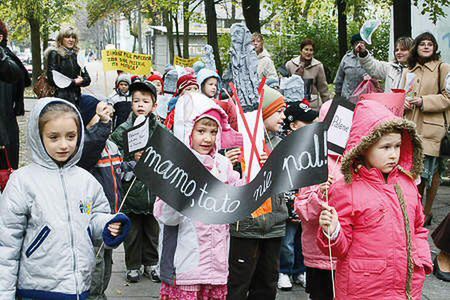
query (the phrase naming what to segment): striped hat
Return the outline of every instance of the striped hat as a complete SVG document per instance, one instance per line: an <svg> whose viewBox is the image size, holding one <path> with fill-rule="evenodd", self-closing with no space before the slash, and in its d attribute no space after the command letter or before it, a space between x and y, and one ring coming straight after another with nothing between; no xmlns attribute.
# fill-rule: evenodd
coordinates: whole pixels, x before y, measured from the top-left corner
<svg viewBox="0 0 450 300"><path fill-rule="evenodd" d="M264 84L263 117L264 120L268 118L281 108L286 106L285 99L284 101L285 98L281 93L274 89Z"/></svg>

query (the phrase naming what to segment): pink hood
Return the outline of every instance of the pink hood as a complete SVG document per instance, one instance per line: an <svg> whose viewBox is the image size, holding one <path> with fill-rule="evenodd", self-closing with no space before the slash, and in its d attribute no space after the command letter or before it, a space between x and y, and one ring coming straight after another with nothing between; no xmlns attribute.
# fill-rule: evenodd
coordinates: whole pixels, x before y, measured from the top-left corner
<svg viewBox="0 0 450 300"><path fill-rule="evenodd" d="M349 138L342 162L342 172L347 183L351 183L354 175L359 166L355 161L358 157L385 134L395 129L403 132L402 137L402 144L399 165L399 169L413 178L418 177L423 169L423 151L421 141L415 130L415 124L410 121L402 119L393 115L391 111L384 106L374 101L364 100L358 103L355 109L352 126Z"/></svg>

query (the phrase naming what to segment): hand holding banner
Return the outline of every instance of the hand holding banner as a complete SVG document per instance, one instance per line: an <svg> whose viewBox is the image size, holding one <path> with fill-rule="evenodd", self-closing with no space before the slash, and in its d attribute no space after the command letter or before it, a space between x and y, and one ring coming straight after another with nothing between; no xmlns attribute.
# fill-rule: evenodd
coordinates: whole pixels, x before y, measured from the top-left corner
<svg viewBox="0 0 450 300"><path fill-rule="evenodd" d="M184 144L162 127L158 126L150 139L149 145L142 156L135 169L136 176L171 207L188 217L209 224L225 224L235 222L248 216L270 197L277 194L326 181L328 176L326 137L325 127L323 123L316 123L300 129L291 134L276 147L259 173L249 184L238 187L232 186L221 182L208 171Z"/></svg>

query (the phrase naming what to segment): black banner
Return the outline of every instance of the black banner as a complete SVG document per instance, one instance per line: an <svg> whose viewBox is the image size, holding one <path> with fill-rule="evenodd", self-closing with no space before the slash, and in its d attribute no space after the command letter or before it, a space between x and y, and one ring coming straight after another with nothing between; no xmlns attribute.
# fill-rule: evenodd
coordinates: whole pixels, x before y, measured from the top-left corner
<svg viewBox="0 0 450 300"><path fill-rule="evenodd" d="M323 123L316 123L302 128L294 132L278 144L263 167L258 174L250 183L243 186L237 187L223 183L214 177L185 145L170 133L159 126L152 135L149 144L137 165L135 170L136 176L148 186L151 190L173 208L188 217L210 224L223 224L232 223L250 215L254 211L268 198L277 194L326 181L328 176L326 137L325 127Z"/></svg>

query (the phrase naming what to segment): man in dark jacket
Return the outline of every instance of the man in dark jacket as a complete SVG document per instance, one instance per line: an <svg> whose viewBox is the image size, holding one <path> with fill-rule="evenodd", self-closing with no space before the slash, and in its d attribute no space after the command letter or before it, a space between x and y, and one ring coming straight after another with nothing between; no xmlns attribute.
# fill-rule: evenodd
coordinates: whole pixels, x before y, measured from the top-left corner
<svg viewBox="0 0 450 300"><path fill-rule="evenodd" d="M19 59L7 46L7 41L8 33L5 24L0 20L0 146L6 146L9 159L13 168L17 170L19 159L19 129L16 116L24 115L24 87L32 85L27 71ZM2 156L5 154L0 152L0 169L4 169L7 167L5 158Z"/></svg>

